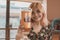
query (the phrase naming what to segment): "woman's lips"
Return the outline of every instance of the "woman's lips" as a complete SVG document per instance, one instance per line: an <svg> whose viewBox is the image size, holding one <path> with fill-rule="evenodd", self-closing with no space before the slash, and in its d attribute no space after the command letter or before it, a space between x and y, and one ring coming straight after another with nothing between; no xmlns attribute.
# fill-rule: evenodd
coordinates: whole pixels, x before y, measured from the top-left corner
<svg viewBox="0 0 60 40"><path fill-rule="evenodd" d="M34 17L34 19L37 19L41 17L41 16L37 17Z"/></svg>
<svg viewBox="0 0 60 40"><path fill-rule="evenodd" d="M34 19L38 19L38 17L34 17Z"/></svg>

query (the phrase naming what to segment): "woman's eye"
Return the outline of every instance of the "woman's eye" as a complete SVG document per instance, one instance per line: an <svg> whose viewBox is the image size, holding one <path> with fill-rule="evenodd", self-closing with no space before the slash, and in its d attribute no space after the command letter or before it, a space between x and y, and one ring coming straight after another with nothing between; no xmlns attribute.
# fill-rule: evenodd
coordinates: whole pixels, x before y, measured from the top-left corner
<svg viewBox="0 0 60 40"><path fill-rule="evenodd" d="M33 10L32 13L33 14L34 14Z"/></svg>
<svg viewBox="0 0 60 40"><path fill-rule="evenodd" d="M38 10L35 12L40 13L40 11Z"/></svg>

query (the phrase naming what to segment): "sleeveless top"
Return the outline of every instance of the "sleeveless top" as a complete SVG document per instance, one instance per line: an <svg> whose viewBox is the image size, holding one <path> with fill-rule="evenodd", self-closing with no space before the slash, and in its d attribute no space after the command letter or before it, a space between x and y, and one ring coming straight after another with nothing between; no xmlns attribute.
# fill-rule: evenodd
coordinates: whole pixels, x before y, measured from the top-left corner
<svg viewBox="0 0 60 40"><path fill-rule="evenodd" d="M37 35L33 30L34 30L32 26L30 33L26 36L31 40L52 40L52 35L51 31L48 27L44 28L44 26L38 33Z"/></svg>

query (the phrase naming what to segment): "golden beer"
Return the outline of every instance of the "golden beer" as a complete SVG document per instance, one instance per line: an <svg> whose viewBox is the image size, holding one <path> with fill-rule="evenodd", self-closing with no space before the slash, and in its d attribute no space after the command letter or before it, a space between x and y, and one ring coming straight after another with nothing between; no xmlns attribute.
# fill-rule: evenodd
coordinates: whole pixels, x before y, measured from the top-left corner
<svg viewBox="0 0 60 40"><path fill-rule="evenodd" d="M21 19L22 23L20 24L22 24L25 31L30 31L31 27L31 9L25 9L21 11Z"/></svg>

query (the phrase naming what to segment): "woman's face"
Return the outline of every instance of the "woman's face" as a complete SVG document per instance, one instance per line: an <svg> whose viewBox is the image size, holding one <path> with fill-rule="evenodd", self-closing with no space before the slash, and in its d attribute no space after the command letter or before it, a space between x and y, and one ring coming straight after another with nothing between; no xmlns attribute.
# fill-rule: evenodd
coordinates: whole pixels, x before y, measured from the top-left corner
<svg viewBox="0 0 60 40"><path fill-rule="evenodd" d="M36 21L40 21L42 18L42 13L39 11L41 10L35 9L32 11L32 20Z"/></svg>

